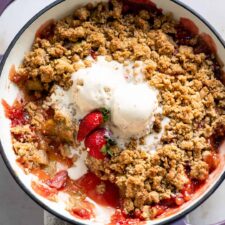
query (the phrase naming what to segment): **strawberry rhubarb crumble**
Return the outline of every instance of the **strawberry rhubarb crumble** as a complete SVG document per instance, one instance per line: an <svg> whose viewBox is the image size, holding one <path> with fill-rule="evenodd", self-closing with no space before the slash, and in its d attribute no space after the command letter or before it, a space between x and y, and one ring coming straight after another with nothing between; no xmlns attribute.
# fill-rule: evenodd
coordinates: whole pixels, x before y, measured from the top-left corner
<svg viewBox="0 0 225 225"><path fill-rule="evenodd" d="M23 91L25 97L16 100L12 107L3 101L7 117L11 120L11 130L13 147L17 157L17 161L24 169L25 173L29 173L40 179L32 181L32 187L39 195L54 201L58 201L62 192L66 197L66 208L74 217L106 223L115 224L119 221L126 221L130 224L142 224L141 221L150 220L164 216L172 209L177 208L192 199L192 195L206 182L209 175L219 165L218 147L224 135L225 121L225 88L223 84L223 75L215 55L215 48L209 36L199 33L194 23L185 18L175 21L171 15L164 14L154 5L144 1L140 3L130 0L119 1L113 0L107 3L90 4L74 10L73 14L57 21L50 21L38 31L31 49L25 56L22 64L10 73L10 80ZM108 221L103 221L96 215L100 207L110 208ZM213 137L216 132L217 138Z"/></svg>

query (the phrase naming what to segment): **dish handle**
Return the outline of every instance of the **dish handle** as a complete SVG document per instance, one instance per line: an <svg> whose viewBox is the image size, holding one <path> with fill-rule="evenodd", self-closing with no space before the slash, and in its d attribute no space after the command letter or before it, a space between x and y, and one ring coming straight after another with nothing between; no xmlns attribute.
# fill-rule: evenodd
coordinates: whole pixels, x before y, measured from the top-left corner
<svg viewBox="0 0 225 225"><path fill-rule="evenodd" d="M188 222L187 222L185 217L183 217L183 218L175 222L170 224L171 225L193 225L193 224L192 224ZM225 225L225 221L223 221L213 224L210 225ZM195 223L194 225L197 225Z"/></svg>

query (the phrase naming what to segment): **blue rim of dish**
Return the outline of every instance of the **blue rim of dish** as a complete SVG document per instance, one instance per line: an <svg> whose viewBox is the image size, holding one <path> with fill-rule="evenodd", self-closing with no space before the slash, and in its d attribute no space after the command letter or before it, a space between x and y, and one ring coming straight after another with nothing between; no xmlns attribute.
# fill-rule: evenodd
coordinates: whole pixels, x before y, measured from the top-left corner
<svg viewBox="0 0 225 225"><path fill-rule="evenodd" d="M1 155L3 160L14 179L17 183L22 189L25 193L44 209L54 215L63 220L73 224L81 225L85 225L85 223L81 223L68 218L60 214L52 209L41 201L31 193L28 189L18 177L15 172L11 166L9 161L3 149L1 142L0 141L0 145ZM57 0L40 11L31 18L20 30L14 38L7 49L4 55L0 64L0 76L1 76L3 68L7 59L9 54L19 38L30 25L43 14L57 5L67 0ZM225 178L225 170L221 176L211 189L200 199L194 204L186 209L181 213L165 221L160 223L160 225L164 225L171 223L183 218L186 215L196 208L211 196L219 186ZM217 38L225 49L225 42L221 36L212 26L209 22L193 9L178 0L170 0L187 10L195 16L205 24ZM159 224L156 220L156 225L159 225Z"/></svg>

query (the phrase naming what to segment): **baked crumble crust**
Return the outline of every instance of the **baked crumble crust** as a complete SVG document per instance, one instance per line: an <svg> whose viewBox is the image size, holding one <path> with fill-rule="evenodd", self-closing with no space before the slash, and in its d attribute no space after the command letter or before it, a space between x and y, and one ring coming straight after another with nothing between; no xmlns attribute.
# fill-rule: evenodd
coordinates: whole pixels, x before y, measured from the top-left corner
<svg viewBox="0 0 225 225"><path fill-rule="evenodd" d="M163 115L171 119L166 128L160 144L155 154L151 155L138 149L136 140L132 140L123 151L114 145L112 151L114 156L107 160L98 160L88 155L86 163L90 170L103 180L108 180L119 187L123 201L123 208L128 213L140 210L144 219L154 218L155 212L153 207L148 213L146 209L181 192L188 183L192 180L204 181L208 178L211 168L207 160L209 155L216 152L210 144L210 138L217 130L223 136L224 129L225 87L215 76L212 58L208 57L205 53L195 53L194 48L186 45L179 45L173 37L176 32L177 23L171 15L159 15L150 11L142 10L136 14L123 14L121 1L111 0L112 7L107 3L100 3L95 6L91 4L75 10L74 14L55 22L54 32L51 38L36 37L31 51L27 53L22 64L15 74L20 77L19 86L25 85L25 91L33 94L36 98L43 99L50 91L53 84L57 84L66 89L72 86L71 74L81 68L80 60L85 61L84 66L88 67L92 63L84 59L91 54L103 55L109 60L115 60L124 64L127 60L134 61L142 60L145 64L144 73L146 82L158 89L160 102L163 106ZM67 145L74 145L73 135L77 130L76 125L55 111L53 118L46 119L44 115L45 106L42 106L43 101L38 102L30 102L25 106L30 118L30 124L19 125L11 129L14 149L19 158L23 158L23 163L28 171L36 167L47 166L51 160L48 156L48 148L44 140L41 147L33 137L35 132L39 134L40 138L44 138L43 130L53 136L51 130L57 131L61 130L65 131L58 141L63 141L61 148L65 150ZM155 129L158 133L161 128L159 116L155 123ZM99 185L99 192L104 191L104 187ZM22 135L24 139L18 139L18 134ZM66 157L66 151L64 151L63 157ZM187 165L189 169L188 174L186 169ZM35 126L35 131L30 128Z"/></svg>

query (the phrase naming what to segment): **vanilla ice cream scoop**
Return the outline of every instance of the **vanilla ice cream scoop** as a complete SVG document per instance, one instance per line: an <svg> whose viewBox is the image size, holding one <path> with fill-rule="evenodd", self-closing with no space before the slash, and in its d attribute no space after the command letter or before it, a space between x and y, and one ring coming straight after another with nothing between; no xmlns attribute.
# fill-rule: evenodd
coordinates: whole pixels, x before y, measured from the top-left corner
<svg viewBox="0 0 225 225"><path fill-rule="evenodd" d="M111 113L111 118L108 124L114 136L123 138L136 137L140 137L150 132L153 124L155 110L157 109L158 105L157 97L158 91L146 83L134 82L125 78L127 72L124 67L124 65L115 61L107 62L104 57L98 57L98 60L94 61L90 67L81 69L73 74L72 73L73 85L70 90L76 110L76 118L80 119L95 109L104 108L108 109Z"/></svg>
<svg viewBox="0 0 225 225"><path fill-rule="evenodd" d="M113 133L119 134L118 136L127 138L130 137L140 137L149 132L153 124L154 117L154 113L158 106L157 95L158 94L157 90L151 87L147 84L141 83L143 84L134 84L130 83L123 86L118 87L115 91L113 96L113 100L111 110L111 114L113 126L112 127Z"/></svg>
<svg viewBox="0 0 225 225"><path fill-rule="evenodd" d="M90 68L81 69L72 75L73 79L73 93L74 101L77 107L78 113L82 117L91 111L95 109L101 108L105 108L109 110L111 105L113 92L114 92L115 88L125 83L125 79L123 76L123 72L120 67L116 64L110 63L105 64L105 63L101 61L93 64Z"/></svg>

